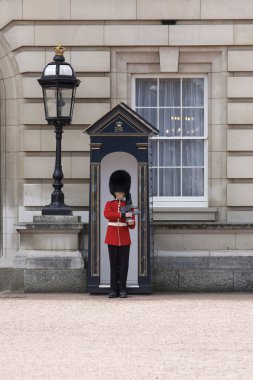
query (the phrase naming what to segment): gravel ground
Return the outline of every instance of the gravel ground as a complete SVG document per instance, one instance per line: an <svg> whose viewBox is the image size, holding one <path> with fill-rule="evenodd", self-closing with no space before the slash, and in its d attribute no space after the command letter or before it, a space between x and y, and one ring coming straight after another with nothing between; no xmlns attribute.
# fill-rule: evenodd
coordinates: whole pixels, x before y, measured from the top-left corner
<svg viewBox="0 0 253 380"><path fill-rule="evenodd" d="M228 293L176 294L141 296L131 296L127 299L109 299L105 296L92 296L85 294L36 294L1 292L0 297L0 380L17 379L113 379L171 379L253 379L253 293Z"/></svg>

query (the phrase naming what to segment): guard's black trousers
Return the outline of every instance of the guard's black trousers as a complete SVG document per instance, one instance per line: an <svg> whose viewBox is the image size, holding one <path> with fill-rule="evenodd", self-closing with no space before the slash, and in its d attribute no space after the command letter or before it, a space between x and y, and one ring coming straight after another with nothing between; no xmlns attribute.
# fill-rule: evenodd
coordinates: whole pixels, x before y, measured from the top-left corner
<svg viewBox="0 0 253 380"><path fill-rule="evenodd" d="M126 291L126 285L128 272L129 262L129 257L130 245L126 246L118 246L108 245L110 264L110 268L111 272L110 277L110 282L111 290L117 292L121 290Z"/></svg>

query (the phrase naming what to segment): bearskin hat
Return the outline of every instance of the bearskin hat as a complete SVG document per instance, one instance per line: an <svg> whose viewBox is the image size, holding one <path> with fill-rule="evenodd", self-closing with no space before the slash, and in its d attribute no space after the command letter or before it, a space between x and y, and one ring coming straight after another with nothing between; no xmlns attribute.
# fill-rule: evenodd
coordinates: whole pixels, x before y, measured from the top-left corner
<svg viewBox="0 0 253 380"><path fill-rule="evenodd" d="M131 177L129 173L127 171L123 170L117 170L111 174L109 181L109 188L110 192L114 197L115 192L123 192L127 195L129 193L131 185Z"/></svg>

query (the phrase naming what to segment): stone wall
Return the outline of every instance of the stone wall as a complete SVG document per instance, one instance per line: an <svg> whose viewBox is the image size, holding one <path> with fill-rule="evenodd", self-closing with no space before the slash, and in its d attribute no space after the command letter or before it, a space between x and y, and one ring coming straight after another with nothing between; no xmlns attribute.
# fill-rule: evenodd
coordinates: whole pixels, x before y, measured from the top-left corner
<svg viewBox="0 0 253 380"><path fill-rule="evenodd" d="M253 43L253 4L251 0L155 0L43 0L1 0L0 5L0 111L1 129L0 135L1 153L1 245L0 268L12 267L15 256L19 249L19 237L15 228L16 222L31 222L34 215L40 215L42 206L49 202L54 161L54 133L45 121L41 90L37 80L46 64L53 59L53 47L60 42L66 47L66 61L72 64L81 83L78 89L72 125L65 128L63 136L63 154L64 190L67 203L73 207L75 215L81 215L83 223L88 221L89 151L89 139L83 130L120 101L132 105L132 82L134 74L181 75L188 74L205 75L208 79L208 147L209 151L208 188L208 207L201 211L197 208L164 209L154 209L154 219L164 223L170 220L229 222L253 222L253 199L252 195L253 178L252 163L253 105L252 101ZM181 250L180 237L173 247L161 233L155 247L156 251L160 251L159 245L166 240L166 245L162 250ZM214 239L221 239L216 231ZM247 246L248 234L244 238Z"/></svg>

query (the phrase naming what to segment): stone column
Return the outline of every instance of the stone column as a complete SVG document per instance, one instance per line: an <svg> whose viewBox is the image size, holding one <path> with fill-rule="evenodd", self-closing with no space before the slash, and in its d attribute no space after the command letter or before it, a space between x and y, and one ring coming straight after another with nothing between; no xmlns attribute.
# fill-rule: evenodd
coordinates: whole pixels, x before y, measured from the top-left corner
<svg viewBox="0 0 253 380"><path fill-rule="evenodd" d="M27 223L17 223L16 228L20 235L20 241L19 250L14 260L14 271L12 285L12 290L16 290L28 292L85 292L87 288L86 273L84 261L80 249L80 234L84 232L84 225L80 222L80 218L76 216L34 216L33 222Z"/></svg>

